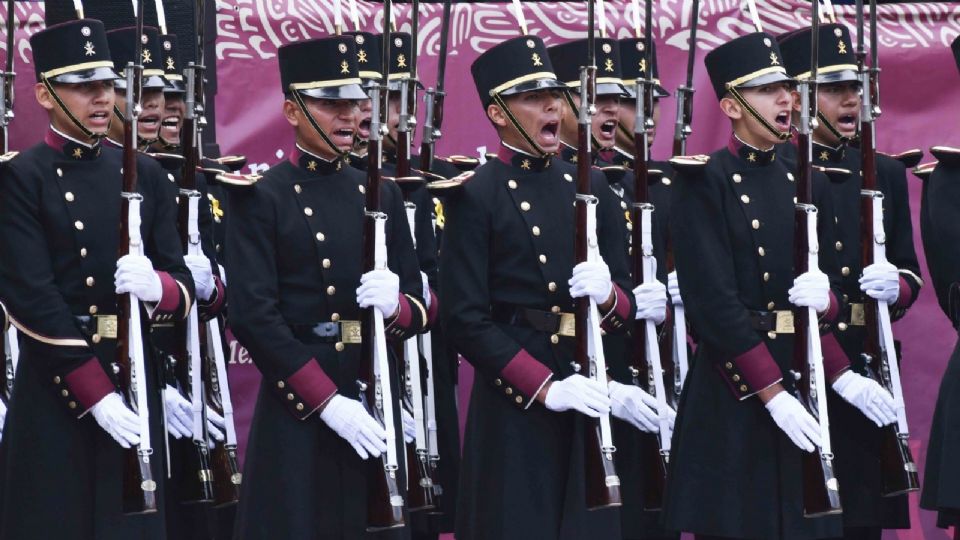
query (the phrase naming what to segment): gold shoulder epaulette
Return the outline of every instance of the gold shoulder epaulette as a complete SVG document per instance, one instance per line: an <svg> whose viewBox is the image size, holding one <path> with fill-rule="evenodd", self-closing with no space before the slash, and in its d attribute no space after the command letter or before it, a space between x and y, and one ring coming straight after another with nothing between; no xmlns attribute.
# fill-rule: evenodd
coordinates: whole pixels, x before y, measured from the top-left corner
<svg viewBox="0 0 960 540"><path fill-rule="evenodd" d="M710 157L706 155L695 155L691 156L676 156L670 159L669 162L676 169L680 172L687 173L698 173L702 171L710 160Z"/></svg>
<svg viewBox="0 0 960 540"><path fill-rule="evenodd" d="M0 155L0 164L8 163L20 153L16 151L10 151Z"/></svg>
<svg viewBox="0 0 960 540"><path fill-rule="evenodd" d="M939 162L953 166L960 164L960 148L945 146L934 146L930 148L930 152Z"/></svg>
<svg viewBox="0 0 960 540"><path fill-rule="evenodd" d="M451 155L446 157L438 157L437 159L447 162L464 172L473 170L480 165L479 159L468 156L462 155Z"/></svg>
<svg viewBox="0 0 960 540"><path fill-rule="evenodd" d="M254 185L261 179L262 175L252 174L243 174L219 171L214 178L215 182L224 186L231 187L249 187Z"/></svg>
<svg viewBox="0 0 960 540"><path fill-rule="evenodd" d="M848 169L827 167L814 166L814 169L824 174L833 182L842 182L852 176L852 171Z"/></svg>
<svg viewBox="0 0 960 540"><path fill-rule="evenodd" d="M901 162L907 169L911 169L919 164L922 159L924 154L921 149L912 149L894 154L880 153Z"/></svg>
<svg viewBox="0 0 960 540"><path fill-rule="evenodd" d="M428 183L426 186L429 191L435 195L439 196L443 196L459 192L472 178L476 174L472 171L468 171L453 178L433 181Z"/></svg>
<svg viewBox="0 0 960 540"><path fill-rule="evenodd" d="M928 163L921 164L915 167L911 170L912 174L921 180L926 181L930 176L936 167L938 163L936 162L930 162Z"/></svg>
<svg viewBox="0 0 960 540"><path fill-rule="evenodd" d="M171 171L176 170L183 167L185 160L183 156L176 154L157 152L144 152L144 154L157 161L164 170Z"/></svg>
<svg viewBox="0 0 960 540"><path fill-rule="evenodd" d="M246 156L232 155L227 156L223 156L214 160L218 163L228 168L232 172L238 172L246 165L247 161Z"/></svg>

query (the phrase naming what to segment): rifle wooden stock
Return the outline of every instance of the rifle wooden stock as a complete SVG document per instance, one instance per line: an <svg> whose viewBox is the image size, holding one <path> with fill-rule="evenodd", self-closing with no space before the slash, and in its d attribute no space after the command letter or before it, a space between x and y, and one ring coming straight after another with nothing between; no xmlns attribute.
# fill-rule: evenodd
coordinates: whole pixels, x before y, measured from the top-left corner
<svg viewBox="0 0 960 540"><path fill-rule="evenodd" d="M214 506L220 508L235 505L239 501L242 473L238 460L237 446L228 437L223 441L215 442L214 447L210 452L210 469L212 473ZM222 340L215 339L207 329L206 335L207 353L204 358L204 377L207 406L222 417L227 422L232 422L232 414L226 414L223 395L229 392L228 381L220 379L218 361L223 361L228 353ZM216 325L219 331L220 320L214 318L204 325ZM214 348L220 346L220 355L219 360ZM223 332L218 332L217 339ZM224 365L222 372L226 373Z"/></svg>

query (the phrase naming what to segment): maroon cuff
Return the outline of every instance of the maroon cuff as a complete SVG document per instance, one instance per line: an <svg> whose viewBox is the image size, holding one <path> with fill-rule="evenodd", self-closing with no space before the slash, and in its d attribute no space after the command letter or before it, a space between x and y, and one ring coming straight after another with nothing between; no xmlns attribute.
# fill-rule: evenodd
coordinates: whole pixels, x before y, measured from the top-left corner
<svg viewBox="0 0 960 540"><path fill-rule="evenodd" d="M180 289L175 279L166 272L162 271L157 271L162 287L162 292L160 301L157 304L153 314L173 314L177 312L181 302Z"/></svg>
<svg viewBox="0 0 960 540"><path fill-rule="evenodd" d="M92 357L62 378L58 376L54 378L54 382L59 385L64 384L65 388L60 389L61 397L65 399L69 408L81 415L90 409L104 397L115 390L114 384L104 370L96 357Z"/></svg>
<svg viewBox="0 0 960 540"><path fill-rule="evenodd" d="M829 382L850 366L849 359L833 333L830 332L821 336L821 348L823 357L824 373L825 379Z"/></svg>
<svg viewBox="0 0 960 540"><path fill-rule="evenodd" d="M201 308L206 318L211 318L220 314L225 304L226 297L224 284L218 276L213 276L215 287L210 299L205 302L201 302Z"/></svg>
<svg viewBox="0 0 960 540"><path fill-rule="evenodd" d="M500 375L509 384L508 389L512 386L519 393L513 398L518 405L523 405L528 401L532 401L545 382L552 376L552 371L543 364L538 361L525 350L521 349L508 363L501 371ZM506 394L514 394L512 390Z"/></svg>
<svg viewBox="0 0 960 540"><path fill-rule="evenodd" d="M722 376L736 397L742 400L782 380L783 375L778 365L771 355L765 344L761 342L751 349L725 362L719 367Z"/></svg>
<svg viewBox="0 0 960 540"><path fill-rule="evenodd" d="M417 302L412 301L411 299L400 292L398 302L398 310L396 315L386 326L385 331L388 337L394 340L403 340L420 331L426 323L426 310Z"/></svg>
<svg viewBox="0 0 960 540"><path fill-rule="evenodd" d="M430 305L427 311L427 324L429 327L433 327L437 320L439 312L439 300L437 296L432 288L427 291L430 296Z"/></svg>
<svg viewBox="0 0 960 540"><path fill-rule="evenodd" d="M633 318L630 312L631 308L631 303L629 298L615 282L613 285L614 297L614 304L608 313L604 315L600 323L602 329L609 333L618 331L623 328L625 322Z"/></svg>
<svg viewBox="0 0 960 540"><path fill-rule="evenodd" d="M833 290L829 290L829 305L826 311L820 316L820 320L827 323L834 323L840 312L840 304Z"/></svg>
<svg viewBox="0 0 960 540"><path fill-rule="evenodd" d="M900 274L899 279L899 295L895 307L900 308L908 308L912 303L914 299L914 295L913 290L904 276Z"/></svg>
<svg viewBox="0 0 960 540"><path fill-rule="evenodd" d="M337 387L313 357L306 364L289 377L283 385L278 383L278 387L283 394L284 387L288 386L287 390L282 398L287 405L293 409L294 415L303 420L319 408L337 392Z"/></svg>

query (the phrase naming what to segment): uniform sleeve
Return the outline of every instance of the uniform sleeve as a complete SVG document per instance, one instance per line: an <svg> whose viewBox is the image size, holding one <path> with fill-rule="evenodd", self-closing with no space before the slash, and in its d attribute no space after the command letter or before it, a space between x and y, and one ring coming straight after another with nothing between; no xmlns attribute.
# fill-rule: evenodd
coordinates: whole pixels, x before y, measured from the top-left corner
<svg viewBox="0 0 960 540"><path fill-rule="evenodd" d="M451 345L488 381L505 381L519 392L519 396L510 396L516 403L525 408L531 405L537 393L552 376L551 369L532 356L493 322L490 309L491 301L489 290L489 265L497 263L489 258L492 243L496 241L491 235L492 225L487 203L478 195L475 183L465 186L462 193L452 196L446 200L446 221L441 257L440 295L444 300L441 306L441 320Z"/></svg>
<svg viewBox="0 0 960 540"><path fill-rule="evenodd" d="M716 360L715 367L736 398L742 400L782 380L782 373L762 339L754 330L748 310L740 299L734 264L734 254L728 237L721 184L702 169L679 174L674 185L671 227L679 284L687 315L697 332L700 345L716 353L708 356Z"/></svg>
<svg viewBox="0 0 960 540"><path fill-rule="evenodd" d="M303 421L330 399L337 391L335 383L325 372L306 346L296 339L279 310L279 290L274 240L276 233L276 210L274 202L262 188L255 186L250 188L236 189L231 192L232 211L236 214L228 223L227 240L231 247L227 254L232 270L228 299L231 306L231 328L238 340L249 352L268 385L295 417Z"/></svg>
<svg viewBox="0 0 960 540"><path fill-rule="evenodd" d="M38 354L31 355L31 361L42 363L46 371L49 384L67 391L69 399L63 401L73 415L79 417L114 389L114 385L76 325L72 312L57 287L39 207L42 178L18 168L14 162L0 170L0 275L0 295L4 300L11 321Z"/></svg>
<svg viewBox="0 0 960 540"><path fill-rule="evenodd" d="M905 168L900 162L890 159L884 159L883 173L884 179L888 184L886 211L890 214L884 216L885 232L887 240L887 260L897 267L900 275L900 293L896 304L891 307L891 317L895 321L903 317L916 300L923 284L913 239L910 203Z"/></svg>
<svg viewBox="0 0 960 540"><path fill-rule="evenodd" d="M400 279L399 313L391 320L386 321L385 331L389 339L400 341L407 339L421 332L426 328L428 316L423 296L420 268L406 216L402 195L397 185L391 181L383 183L384 209L388 215L386 238L388 251L388 266Z"/></svg>
<svg viewBox="0 0 960 540"><path fill-rule="evenodd" d="M162 288L162 295L160 301L153 305L145 304L152 322L159 322L185 319L188 315L195 295L193 279L183 259L183 251L177 226L177 215L176 196L170 197L171 193L177 193L177 187L166 179L166 174L158 163L147 157L141 156L139 162L139 181L144 187L144 204L151 204L155 213L152 231L144 231L146 253L160 277Z"/></svg>
<svg viewBox="0 0 960 540"><path fill-rule="evenodd" d="M943 311L950 319L955 327L960 327L960 252L957 248L960 242L960 167L941 162L927 181L924 189L923 212L928 218L925 222L923 234L927 260L939 303Z"/></svg>

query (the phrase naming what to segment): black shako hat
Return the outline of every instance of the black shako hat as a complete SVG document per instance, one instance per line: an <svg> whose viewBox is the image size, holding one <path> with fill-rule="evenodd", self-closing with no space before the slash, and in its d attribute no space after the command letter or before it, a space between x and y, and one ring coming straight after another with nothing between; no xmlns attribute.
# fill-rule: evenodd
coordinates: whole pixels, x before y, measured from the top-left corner
<svg viewBox="0 0 960 540"><path fill-rule="evenodd" d="M843 82L847 81L854 82L859 80L857 62L849 32L845 26L840 24L826 24L819 26L818 72L817 77L819 82L824 83ZM777 38L787 72L790 77L801 80L810 78L811 56L812 28L804 28L781 35Z"/></svg>
<svg viewBox="0 0 960 540"><path fill-rule="evenodd" d="M283 46L278 50L278 57L282 89L285 94L294 91L309 97L325 99L351 99L362 100L368 98L361 87L361 81L357 66L357 54L354 37L346 36L334 36L294 42Z"/></svg>
<svg viewBox="0 0 960 540"><path fill-rule="evenodd" d="M390 36L390 54L388 83L390 91L399 90L399 81L417 74L411 74L412 38L411 34L404 32L393 32ZM418 87L422 88L422 84L418 82ZM382 35L381 35L379 43L382 44Z"/></svg>
<svg viewBox="0 0 960 540"><path fill-rule="evenodd" d="M541 38L529 35L515 38L499 43L476 58L471 66L471 71L481 101L485 107L490 103L495 95L506 96L541 89L566 89L567 87L557 80L547 48Z"/></svg>
<svg viewBox="0 0 960 540"><path fill-rule="evenodd" d="M117 79L104 26L100 21L92 19L80 19L50 26L30 37L36 76L38 83L44 79L56 83L78 83Z"/></svg>
<svg viewBox="0 0 960 540"><path fill-rule="evenodd" d="M143 77L142 88L147 89L165 88L159 32L157 28L145 26L140 37L142 45L141 55L139 62L134 58L135 53L136 26L115 29L106 33L113 60L115 70L122 75L128 63L132 62L142 64L143 68ZM117 88L126 89L126 81L122 76L117 82Z"/></svg>
<svg viewBox="0 0 960 540"><path fill-rule="evenodd" d="M960 36L956 37L951 44L951 47L955 61L957 65L958 71L960 71Z"/></svg>
<svg viewBox="0 0 960 540"><path fill-rule="evenodd" d="M595 38L596 64L596 92L597 96L606 95L618 95L624 97L630 96L622 83L623 76L620 67L621 61L619 47L617 41L605 38ZM581 68L587 61L588 39L580 39L548 48L551 62L554 67L557 78L573 92L577 92L580 88Z"/></svg>
<svg viewBox="0 0 960 540"><path fill-rule="evenodd" d="M794 81L787 74L781 52L775 39L765 32L756 32L739 37L721 45L706 55L705 64L718 100L722 99L729 89L756 87L783 81Z"/></svg>
<svg viewBox="0 0 960 540"><path fill-rule="evenodd" d="M160 43L162 63L166 85L165 90L166 93L184 93L185 89L184 78L182 70L185 66L181 66L177 39L176 35L170 34L160 35Z"/></svg>
<svg viewBox="0 0 960 540"><path fill-rule="evenodd" d="M353 39L356 51L356 59L359 76L362 81L362 86L366 89L376 82L382 80L382 40L381 35L368 32L356 31L358 32L345 32L343 35L351 37Z"/></svg>
<svg viewBox="0 0 960 540"><path fill-rule="evenodd" d="M625 38L618 41L619 48L623 83L631 97L636 97L636 78L647 78L647 66L646 43L645 38ZM652 56L652 66L650 66L654 83L654 97L658 98L669 97L670 93L662 86L659 77L657 54L655 42L651 40Z"/></svg>

